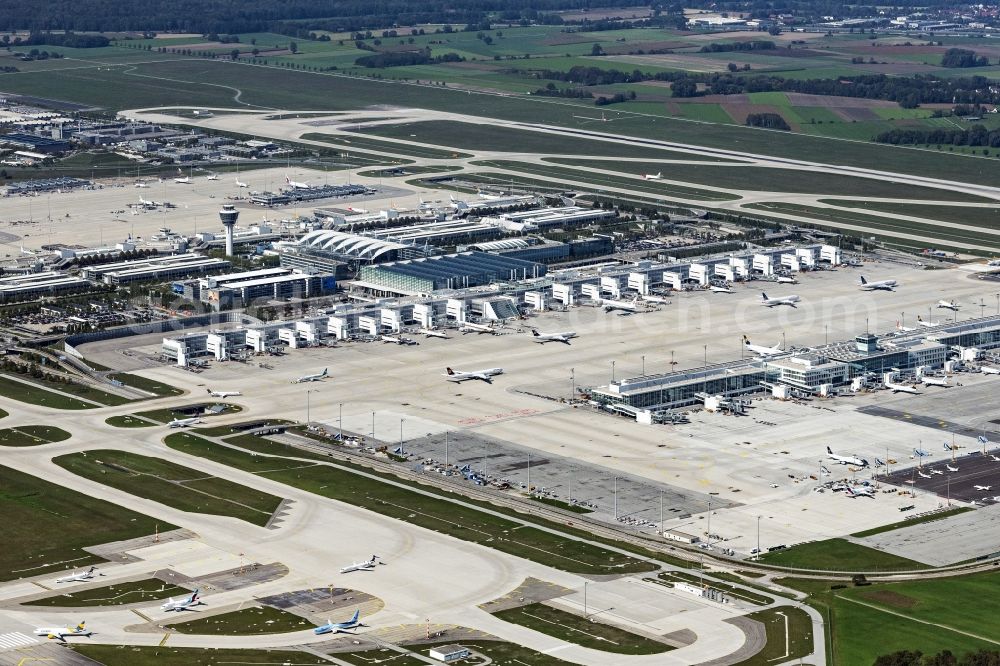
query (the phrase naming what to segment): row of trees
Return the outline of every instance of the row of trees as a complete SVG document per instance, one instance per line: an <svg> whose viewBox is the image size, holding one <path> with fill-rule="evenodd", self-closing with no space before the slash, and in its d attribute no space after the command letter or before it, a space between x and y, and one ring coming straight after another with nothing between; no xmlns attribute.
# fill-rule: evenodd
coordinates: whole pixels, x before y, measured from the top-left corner
<svg viewBox="0 0 1000 666"><path fill-rule="evenodd" d="M896 129L879 134L875 138L875 142L897 145L948 145L978 147L1000 148L1000 129L988 130L984 125L976 124L967 129L950 128L918 129Z"/></svg>
<svg viewBox="0 0 1000 666"><path fill-rule="evenodd" d="M948 68L965 68L986 66L990 63L987 58L982 56L978 56L974 51L960 48L949 48L942 58L941 66Z"/></svg>
<svg viewBox="0 0 1000 666"><path fill-rule="evenodd" d="M71 31L63 33L39 32L31 32L27 37L15 36L12 40L10 35L3 35L0 40L4 45L17 46L40 45L62 46L69 48L96 48L109 46L110 40L103 35L85 34L76 34Z"/></svg>
<svg viewBox="0 0 1000 666"><path fill-rule="evenodd" d="M383 68L416 65L465 61L464 57L452 52L446 53L440 56L431 56L430 47L414 51L392 51L380 52L359 58L355 61L355 65L371 68Z"/></svg>
<svg viewBox="0 0 1000 666"><path fill-rule="evenodd" d="M878 657L873 666L1000 666L1000 652L996 651L982 650L966 653L962 657L958 657L950 651L946 650L932 655L925 655L918 651L901 651Z"/></svg>
<svg viewBox="0 0 1000 666"><path fill-rule="evenodd" d="M773 41L765 40L751 40L743 42L717 43L713 43L703 46L699 51L703 53L711 53L741 51L752 51L773 50L777 47Z"/></svg>
<svg viewBox="0 0 1000 666"><path fill-rule="evenodd" d="M791 128L782 116L776 113L768 112L764 113L752 113L747 116L745 124L752 127L756 127L789 131Z"/></svg>

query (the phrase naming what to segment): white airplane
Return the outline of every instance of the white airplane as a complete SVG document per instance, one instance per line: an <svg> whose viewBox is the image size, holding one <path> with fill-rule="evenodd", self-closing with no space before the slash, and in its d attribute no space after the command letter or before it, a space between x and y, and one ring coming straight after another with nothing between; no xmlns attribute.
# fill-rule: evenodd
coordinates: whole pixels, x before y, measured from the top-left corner
<svg viewBox="0 0 1000 666"><path fill-rule="evenodd" d="M301 376L291 383L301 383L308 382L321 381L328 376L328 369L324 368L322 372L310 375Z"/></svg>
<svg viewBox="0 0 1000 666"><path fill-rule="evenodd" d="M368 571L374 568L379 558L377 555L373 555L369 560L352 564L344 567L339 571L342 573L347 573L355 571Z"/></svg>
<svg viewBox="0 0 1000 666"><path fill-rule="evenodd" d="M219 181L219 177L217 173L212 173L208 175L206 179L212 181Z"/></svg>
<svg viewBox="0 0 1000 666"><path fill-rule="evenodd" d="M645 302L654 303L660 305L667 305L671 303L671 301L664 297L656 295L640 295L640 299Z"/></svg>
<svg viewBox="0 0 1000 666"><path fill-rule="evenodd" d="M91 566L88 570L80 572L75 572L69 575L62 577L56 579L56 583L80 582L92 579L96 570L96 566Z"/></svg>
<svg viewBox="0 0 1000 666"><path fill-rule="evenodd" d="M917 321L918 325L922 326L927 328L936 326L937 324L931 321L922 320L921 315L917 315Z"/></svg>
<svg viewBox="0 0 1000 666"><path fill-rule="evenodd" d="M769 347L752 344L749 338L744 334L743 339L744 347L750 352L755 354L760 357L767 357L787 353L783 350L777 346Z"/></svg>
<svg viewBox="0 0 1000 666"><path fill-rule="evenodd" d="M350 620L344 622L334 623L330 620L325 624L314 628L314 634L321 635L331 633L337 633L363 626L359 619L360 617L360 610L356 610Z"/></svg>
<svg viewBox="0 0 1000 666"><path fill-rule="evenodd" d="M874 498L874 489L866 486L856 489L848 486L844 495L852 498L865 497Z"/></svg>
<svg viewBox="0 0 1000 666"><path fill-rule="evenodd" d="M892 279L874 282L868 282L862 274L860 277L860 285L862 289L867 291L880 290L893 291L898 284L896 280Z"/></svg>
<svg viewBox="0 0 1000 666"><path fill-rule="evenodd" d="M921 478L930 479L933 477L929 474L925 474L924 472L918 470L917 473Z"/></svg>
<svg viewBox="0 0 1000 666"><path fill-rule="evenodd" d="M844 456L833 453L832 449L828 445L827 449L828 457L838 463L844 465L850 465L865 468L869 467L868 461L855 455L856 456Z"/></svg>
<svg viewBox="0 0 1000 666"><path fill-rule="evenodd" d="M505 197L498 195L492 194L482 190L477 190L477 195L482 199L488 201L494 201L499 200L505 198Z"/></svg>
<svg viewBox="0 0 1000 666"><path fill-rule="evenodd" d="M955 472L959 471L959 468L951 466L946 464L946 469L950 472Z"/></svg>
<svg viewBox="0 0 1000 666"><path fill-rule="evenodd" d="M139 198L139 204L144 207L153 208L160 207L161 203L154 200L145 200L141 195Z"/></svg>
<svg viewBox="0 0 1000 666"><path fill-rule="evenodd" d="M136 181L135 183L135 187L138 188L147 188L150 186L144 181Z"/></svg>
<svg viewBox="0 0 1000 666"><path fill-rule="evenodd" d="M184 177L182 170L178 168L178 177L174 178L174 183L185 184L191 184L192 182L190 175Z"/></svg>
<svg viewBox="0 0 1000 666"><path fill-rule="evenodd" d="M710 285L709 290L714 293L725 293L730 294L734 293L731 287L726 286Z"/></svg>
<svg viewBox="0 0 1000 666"><path fill-rule="evenodd" d="M936 306L938 308L948 309L956 312L960 309L960 305L959 305L953 300L949 302L943 300L939 300Z"/></svg>
<svg viewBox="0 0 1000 666"><path fill-rule="evenodd" d="M418 332L428 337L433 337L446 339L450 338L442 331L433 329L421 328Z"/></svg>
<svg viewBox="0 0 1000 666"><path fill-rule="evenodd" d="M620 311L624 315L632 314L639 311L639 299L637 295L632 301L626 301L610 299L601 299L601 304L606 312Z"/></svg>
<svg viewBox="0 0 1000 666"><path fill-rule="evenodd" d="M169 422L167 426L171 428L177 428L186 427L197 423L202 420L198 417L191 417L193 418L181 419L175 419Z"/></svg>
<svg viewBox="0 0 1000 666"><path fill-rule="evenodd" d="M176 600L172 598L169 599L161 605L161 610L166 612L175 611L182 611L197 605L203 605L199 593L199 589L196 589L193 593L186 597Z"/></svg>
<svg viewBox="0 0 1000 666"><path fill-rule="evenodd" d="M353 213L358 214L365 214L370 213L368 209L361 208L347 207L347 210Z"/></svg>
<svg viewBox="0 0 1000 666"><path fill-rule="evenodd" d="M245 182L240 181L238 177L236 177L235 180L236 185L240 188L247 188L249 187L247 183Z"/></svg>
<svg viewBox="0 0 1000 666"><path fill-rule="evenodd" d="M1000 462L1000 456L990 454L991 459L994 461Z"/></svg>
<svg viewBox="0 0 1000 666"><path fill-rule="evenodd" d="M886 382L885 385L886 388L891 390L894 394L900 392L912 394L919 394L916 388L912 386L903 384L898 384L891 382Z"/></svg>
<svg viewBox="0 0 1000 666"><path fill-rule="evenodd" d="M904 326L899 322L897 320L896 329L897 331L904 332L911 332L917 330L913 327L908 327Z"/></svg>
<svg viewBox="0 0 1000 666"><path fill-rule="evenodd" d="M990 491L992 487L991 485L973 485L974 489L978 491Z"/></svg>
<svg viewBox="0 0 1000 666"><path fill-rule="evenodd" d="M449 381L459 383L468 380L481 380L487 383L492 383L492 377L498 375L503 374L503 368L491 368L483 370L473 371L458 371L448 367L445 375Z"/></svg>
<svg viewBox="0 0 1000 666"><path fill-rule="evenodd" d="M793 277L785 276L778 276L776 280L778 284L798 284L797 280Z"/></svg>
<svg viewBox="0 0 1000 666"><path fill-rule="evenodd" d="M478 324L465 321L459 329L460 332L465 333L492 334L497 334L497 330L493 328L492 324Z"/></svg>
<svg viewBox="0 0 1000 666"><path fill-rule="evenodd" d="M922 383L929 386L950 387L950 385L948 382L948 377L941 377L924 376L922 379Z"/></svg>
<svg viewBox="0 0 1000 666"><path fill-rule="evenodd" d="M981 366L979 371L983 374L994 375L1000 375L1000 368L998 368L987 366Z"/></svg>
<svg viewBox="0 0 1000 666"><path fill-rule="evenodd" d="M380 338L383 342L387 343L391 343L401 345L414 345L419 344L411 339L399 336L385 335L381 335Z"/></svg>
<svg viewBox="0 0 1000 666"><path fill-rule="evenodd" d="M69 636L90 636L93 632L86 629L85 622L81 622L73 627L62 627L36 628L34 634L38 636L44 636L48 638L63 641Z"/></svg>
<svg viewBox="0 0 1000 666"><path fill-rule="evenodd" d="M312 189L312 186L307 183L292 181L286 176L285 180L289 188L296 190L305 190Z"/></svg>
<svg viewBox="0 0 1000 666"><path fill-rule="evenodd" d="M644 174L643 177L646 180L662 180L662 172L659 172L655 174Z"/></svg>
<svg viewBox="0 0 1000 666"><path fill-rule="evenodd" d="M773 298L769 298L766 293L762 292L762 305L768 307L772 307L784 305L790 306L794 308L798 306L794 305L802 299L797 295L791 295L783 297Z"/></svg>
<svg viewBox="0 0 1000 666"><path fill-rule="evenodd" d="M573 331L569 331L556 333L539 333L536 329L532 329L532 334L534 342L543 344L548 342L555 341L569 345L571 339L577 337L577 333Z"/></svg>
<svg viewBox="0 0 1000 666"><path fill-rule="evenodd" d="M455 199L454 196L449 195L450 206L455 209L459 211L468 210L469 206L467 202L460 200Z"/></svg>
<svg viewBox="0 0 1000 666"><path fill-rule="evenodd" d="M213 397L224 399L228 397L240 396L243 394L239 391L212 391L211 389L207 389L207 392Z"/></svg>

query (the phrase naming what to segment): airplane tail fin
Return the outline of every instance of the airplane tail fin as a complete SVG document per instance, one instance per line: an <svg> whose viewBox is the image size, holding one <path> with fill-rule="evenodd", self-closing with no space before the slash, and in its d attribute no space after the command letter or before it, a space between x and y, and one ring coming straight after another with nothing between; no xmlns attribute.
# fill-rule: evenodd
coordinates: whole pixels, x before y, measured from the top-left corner
<svg viewBox="0 0 1000 666"><path fill-rule="evenodd" d="M537 330L538 329L532 329L532 333L533 337L540 337L540 335Z"/></svg>
<svg viewBox="0 0 1000 666"><path fill-rule="evenodd" d="M832 450L829 446L825 447L827 448L828 454L832 455L833 454Z"/></svg>
<svg viewBox="0 0 1000 666"><path fill-rule="evenodd" d="M768 297L766 293L761 291L763 300L768 300Z"/></svg>
<svg viewBox="0 0 1000 666"><path fill-rule="evenodd" d="M352 623L356 623L359 621L360 613L360 609L357 609L352 617L350 621Z"/></svg>
<svg viewBox="0 0 1000 666"><path fill-rule="evenodd" d="M867 281L863 275L860 276L860 281L862 285L868 284L867 283Z"/></svg>
<svg viewBox="0 0 1000 666"><path fill-rule="evenodd" d="M81 621L76 627L76 631L81 631L85 630L85 621Z"/></svg>
<svg viewBox="0 0 1000 666"><path fill-rule="evenodd" d="M448 367L447 366L446 371L448 375L453 375L455 374L452 368Z"/></svg>

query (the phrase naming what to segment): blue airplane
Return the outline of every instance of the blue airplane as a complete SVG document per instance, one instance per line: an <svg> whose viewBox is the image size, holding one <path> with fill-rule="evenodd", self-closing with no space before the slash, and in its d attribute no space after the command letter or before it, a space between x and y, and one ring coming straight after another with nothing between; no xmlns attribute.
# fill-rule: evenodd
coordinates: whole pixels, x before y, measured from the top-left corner
<svg viewBox="0 0 1000 666"><path fill-rule="evenodd" d="M331 633L337 633L363 626L359 620L360 610L356 610L350 620L344 622L334 623L330 620L324 625L314 628L314 634L319 635Z"/></svg>
<svg viewBox="0 0 1000 666"><path fill-rule="evenodd" d="M913 451L914 456L919 457L923 457L931 455L926 451L918 448L915 448Z"/></svg>

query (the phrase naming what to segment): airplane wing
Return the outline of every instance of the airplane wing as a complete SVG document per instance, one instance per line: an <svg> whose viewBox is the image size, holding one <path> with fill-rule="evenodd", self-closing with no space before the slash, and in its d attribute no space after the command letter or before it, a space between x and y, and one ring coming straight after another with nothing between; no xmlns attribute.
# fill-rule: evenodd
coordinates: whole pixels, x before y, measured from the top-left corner
<svg viewBox="0 0 1000 666"><path fill-rule="evenodd" d="M491 384L492 380L490 376L482 373L470 374L469 378L479 379L486 382Z"/></svg>

